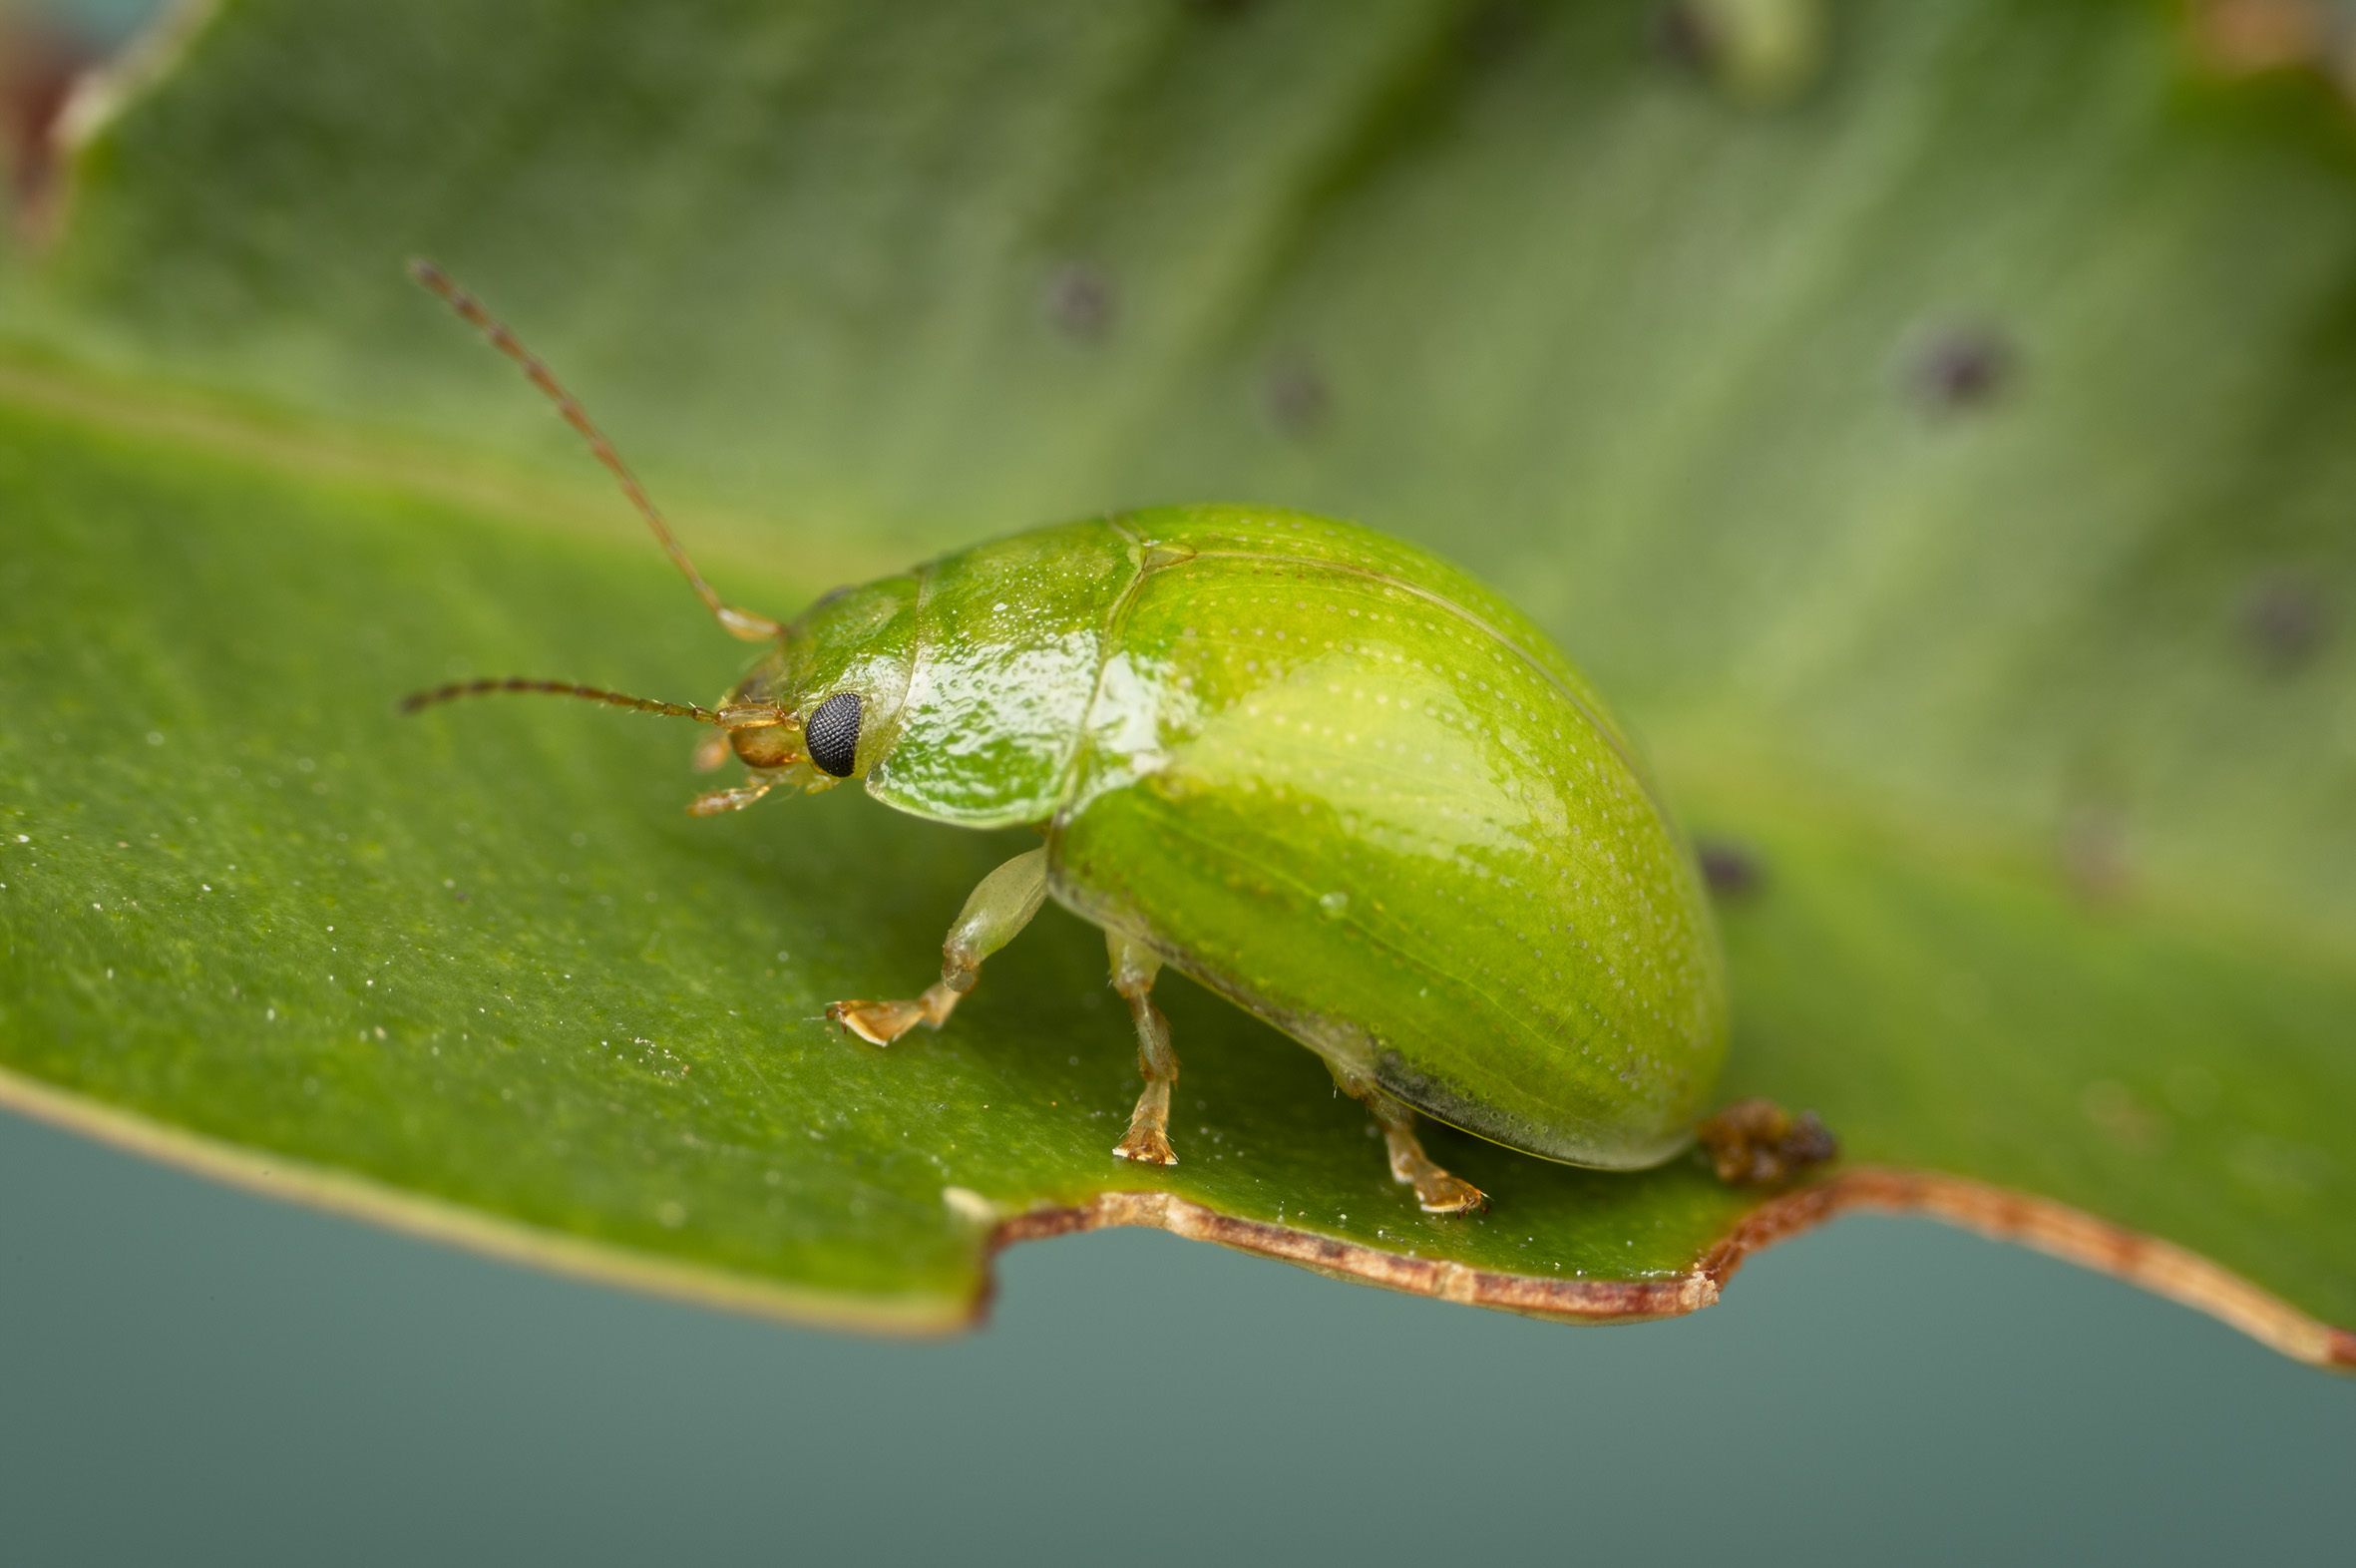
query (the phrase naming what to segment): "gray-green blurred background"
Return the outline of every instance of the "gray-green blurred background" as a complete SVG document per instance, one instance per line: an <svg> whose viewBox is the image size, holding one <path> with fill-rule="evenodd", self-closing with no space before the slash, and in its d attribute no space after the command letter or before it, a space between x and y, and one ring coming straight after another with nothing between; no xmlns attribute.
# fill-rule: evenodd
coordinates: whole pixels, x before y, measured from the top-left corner
<svg viewBox="0 0 2356 1568"><path fill-rule="evenodd" d="M217 1188L0 1115L0 1553L13 1563L1276 1562L2089 1563L2336 1562L2346 1555L2356 1389L2125 1285L1925 1223L1851 1219L1755 1260L1716 1309L1661 1326L1578 1331L1355 1287L1153 1232L1112 1232L1019 1248L1003 1256L993 1324L962 1341L895 1344L776 1326L580 1286Z"/></svg>

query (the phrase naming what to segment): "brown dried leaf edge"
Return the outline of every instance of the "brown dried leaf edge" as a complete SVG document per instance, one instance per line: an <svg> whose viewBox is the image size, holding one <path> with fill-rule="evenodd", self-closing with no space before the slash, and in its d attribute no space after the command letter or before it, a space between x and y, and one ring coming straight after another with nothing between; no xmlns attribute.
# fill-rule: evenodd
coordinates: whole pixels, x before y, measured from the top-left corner
<svg viewBox="0 0 2356 1568"><path fill-rule="evenodd" d="M1163 1192L1109 1192L1076 1206L1030 1210L993 1223L986 1242L987 1258L1016 1243L1109 1227L1146 1226L1280 1260L1331 1276L1443 1300L1565 1322L1610 1324L1680 1316L1713 1305L1749 1255L1849 1212L1922 1215L2109 1273L2219 1320L2294 1360L2334 1371L2356 1372L2356 1332L2321 1323L2201 1256L2054 1202L1939 1173L1856 1166L1772 1198L1749 1214L1685 1275L1640 1283L1539 1278L1398 1255L1290 1227L1231 1217ZM280 1158L157 1122L0 1068L0 1106L118 1147L248 1190L364 1219L494 1257L705 1305L805 1323L881 1333L940 1334L971 1328L986 1316L990 1282L963 1305L932 1295L850 1297L648 1256L540 1229L347 1173Z"/></svg>

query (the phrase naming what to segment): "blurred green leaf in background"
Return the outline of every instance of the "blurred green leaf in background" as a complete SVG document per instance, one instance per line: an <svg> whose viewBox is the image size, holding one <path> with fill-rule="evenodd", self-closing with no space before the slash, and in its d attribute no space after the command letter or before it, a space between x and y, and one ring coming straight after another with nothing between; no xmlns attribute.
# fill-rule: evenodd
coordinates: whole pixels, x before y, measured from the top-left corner
<svg viewBox="0 0 2356 1568"><path fill-rule="evenodd" d="M64 109L55 181L18 177L22 233L0 276L0 1060L12 1100L223 1170L563 1264L853 1323L952 1324L973 1310L993 1241L1090 1220L1147 1219L1409 1288L1583 1313L1699 1306L1749 1244L1844 1202L1922 1202L1927 1180L2041 1203L1976 1217L2195 1298L2228 1276L2297 1355L2349 1362L2356 1314L2356 124L2296 43L2252 53L2248 4L1578 4L1504 0L1029 0L1011 5L227 0L191 8ZM729 596L771 610L996 532L1148 501L1253 500L1352 517L1462 561L1540 618L1636 721L1723 887L1738 1025L1727 1090L1818 1109L1853 1163L1769 1212L1687 1161L1636 1178L1567 1171L1442 1133L1434 1152L1498 1199L1473 1225L1418 1216L1311 1055L1207 996L1172 985L1190 1163L1149 1173L1107 1157L1134 1089L1127 1030L1088 929L1052 914L1004 954L950 1028L877 1053L829 1031L824 1002L920 982L965 892L1012 843L912 822L845 794L690 822L685 735L637 718L518 703L399 719L402 692L471 674L537 673L701 701L737 663L547 408L400 273L431 253L511 319L614 434Z"/></svg>

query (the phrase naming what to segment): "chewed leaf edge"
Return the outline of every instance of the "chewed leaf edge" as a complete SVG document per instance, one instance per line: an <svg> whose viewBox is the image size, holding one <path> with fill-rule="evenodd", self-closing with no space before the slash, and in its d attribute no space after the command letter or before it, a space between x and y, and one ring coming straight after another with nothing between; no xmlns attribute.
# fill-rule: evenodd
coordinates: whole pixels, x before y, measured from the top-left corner
<svg viewBox="0 0 2356 1568"><path fill-rule="evenodd" d="M869 1296L807 1289L717 1268L674 1262L518 1222L349 1173L241 1146L136 1115L16 1072L0 1068L0 1106L102 1143L240 1188L563 1275L710 1307L814 1326L900 1336L947 1335L978 1326L987 1318L997 1254L1012 1245L1098 1229L1150 1226L1357 1283L1553 1321L1597 1325L1670 1319L1710 1307L1750 1256L1853 1211L1929 1217L2106 1273L2213 1317L2289 1358L2327 1370L2356 1372L2356 1332L2321 1323L2204 1257L2058 1203L1957 1176L1868 1166L1846 1169L1769 1198L1749 1213L1681 1276L1641 1281L1548 1278L1415 1258L1294 1227L1238 1218L1167 1192L1107 1191L1079 1205L1041 1207L997 1219L953 1188L952 1205L988 1229L976 1291L966 1300L934 1295Z"/></svg>

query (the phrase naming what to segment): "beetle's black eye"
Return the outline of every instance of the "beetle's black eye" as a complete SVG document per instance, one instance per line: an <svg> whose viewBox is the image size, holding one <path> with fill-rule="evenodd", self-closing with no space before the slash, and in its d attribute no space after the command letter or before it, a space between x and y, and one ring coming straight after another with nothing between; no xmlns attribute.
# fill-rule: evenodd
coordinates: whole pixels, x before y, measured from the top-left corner
<svg viewBox="0 0 2356 1568"><path fill-rule="evenodd" d="M848 777L854 769L862 714L862 698L854 692L838 692L827 699L811 714L804 727L808 753L815 765L826 773L837 778Z"/></svg>

